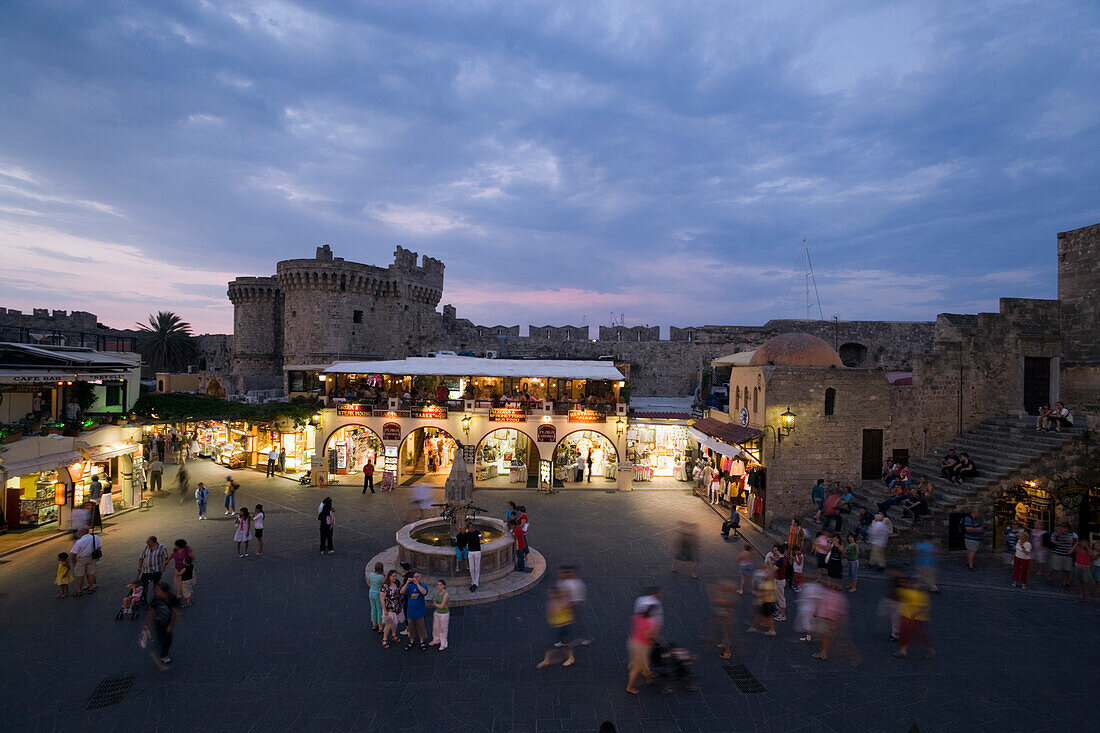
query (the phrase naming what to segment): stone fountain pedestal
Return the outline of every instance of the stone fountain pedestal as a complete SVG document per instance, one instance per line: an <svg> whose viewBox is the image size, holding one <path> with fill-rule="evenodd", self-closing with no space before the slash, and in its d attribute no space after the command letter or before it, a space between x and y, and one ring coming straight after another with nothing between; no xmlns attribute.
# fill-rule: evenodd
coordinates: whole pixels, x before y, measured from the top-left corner
<svg viewBox="0 0 1100 733"><path fill-rule="evenodd" d="M459 570L453 546L434 546L421 543L413 538L417 531L427 528L450 529L448 520L439 517L421 520L402 527L396 534L398 553L398 562L407 562L413 567L420 569L423 575L435 578L454 579L458 585L465 578L465 585L469 585L469 576L464 562ZM513 540L507 531L507 527L502 520L488 517L479 517L475 523L483 528L491 527L503 533L501 537L488 543L481 543L482 558L480 580L481 584L501 578L514 571L515 562Z"/></svg>

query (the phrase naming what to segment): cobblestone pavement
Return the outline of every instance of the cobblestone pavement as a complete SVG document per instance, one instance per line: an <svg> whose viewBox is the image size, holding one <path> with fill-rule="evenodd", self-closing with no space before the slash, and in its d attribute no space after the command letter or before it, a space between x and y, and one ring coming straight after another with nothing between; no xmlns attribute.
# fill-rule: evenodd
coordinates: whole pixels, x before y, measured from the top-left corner
<svg viewBox="0 0 1100 733"><path fill-rule="evenodd" d="M932 613L937 658L895 659L876 609L885 583L869 572L852 598L854 637L866 661L854 669L841 658L819 663L786 622L776 639L742 634L731 663L744 664L766 690L744 694L700 638L707 621L704 582L730 576L737 547L720 541L716 516L702 502L682 492L652 491L629 494L480 491L476 501L499 516L508 498L525 503L531 516L530 539L552 565L577 564L592 596L584 620L595 642L578 650L576 666L535 671L549 635L543 612L547 581L519 597L454 613L448 651L383 650L371 629L362 569L366 559L393 542L408 491L362 496L356 486L335 486L323 491L240 471L239 505L266 504L266 556L238 559L232 544L232 526L212 501L209 521L196 521L193 502L161 497L154 509L119 518L105 535L98 595L56 601L52 584L59 541L11 555L0 565L0 640L4 671L0 703L4 730L187 731L594 731L607 718L622 731L906 731L915 723L923 730L1048 730L1085 721L1095 712L1097 609L1059 593L1014 591L1003 584L969 588L963 575L949 572ZM139 624L113 619L145 536L154 532L166 544L184 536L196 551L196 605L184 611L173 650L173 670L160 674L136 642ZM698 651L701 691L663 694L651 686L636 697L625 694L625 640L632 601L651 582L664 586L667 636ZM675 522L682 517L699 523L702 581L668 573ZM338 515L334 556L318 556L315 509L325 493L333 495ZM137 679L118 705L87 710L89 698L102 679L132 673ZM224 470L198 462L193 473L219 492Z"/></svg>

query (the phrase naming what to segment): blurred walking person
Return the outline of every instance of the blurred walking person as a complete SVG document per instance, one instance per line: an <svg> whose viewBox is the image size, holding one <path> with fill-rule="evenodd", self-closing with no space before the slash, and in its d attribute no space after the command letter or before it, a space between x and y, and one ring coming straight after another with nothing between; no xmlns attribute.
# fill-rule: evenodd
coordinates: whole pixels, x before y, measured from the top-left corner
<svg viewBox="0 0 1100 733"><path fill-rule="evenodd" d="M927 626L930 608L930 602L927 594L909 579L905 578L899 581L897 593L900 619L900 648L894 653L895 657L904 658L908 656L909 646L918 645L925 647L927 658L933 658L935 654Z"/></svg>
<svg viewBox="0 0 1100 733"><path fill-rule="evenodd" d="M732 632L737 594L735 584L730 580L723 580L710 586L711 615L707 637L709 641L713 642L718 650L720 659L730 659L732 647Z"/></svg>
<svg viewBox="0 0 1100 733"><path fill-rule="evenodd" d="M830 649L843 650L849 654L852 666L857 666L862 660L857 649L847 633L847 621L849 610L848 599L841 586L830 581L822 584L815 606L814 614L816 621L815 633L820 637L820 652L813 654L813 658L823 661L827 660Z"/></svg>
<svg viewBox="0 0 1100 733"><path fill-rule="evenodd" d="M335 522L333 505L331 497L325 497L319 508L318 518L320 539L319 547L320 554L334 554L333 538L334 526Z"/></svg>
<svg viewBox="0 0 1100 733"><path fill-rule="evenodd" d="M554 640L546 651L541 662L537 664L537 669L542 669L556 662L557 653L555 649L562 648L566 651L562 667L572 666L575 662L575 657L571 646L572 636L572 626L574 617L573 608L565 592L556 587L549 590L546 614Z"/></svg>

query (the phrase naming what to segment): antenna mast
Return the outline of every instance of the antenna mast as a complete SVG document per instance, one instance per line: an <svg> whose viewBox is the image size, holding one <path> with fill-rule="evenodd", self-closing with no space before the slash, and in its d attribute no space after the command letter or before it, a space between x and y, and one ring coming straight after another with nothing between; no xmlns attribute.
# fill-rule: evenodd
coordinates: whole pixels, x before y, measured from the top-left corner
<svg viewBox="0 0 1100 733"><path fill-rule="evenodd" d="M813 304L810 297L810 287L812 283L816 306L818 313L818 320L823 320L823 315L820 302L820 298L810 258L806 237L804 237L803 244L803 249L805 261L805 282L806 304L806 313L807 319L812 319Z"/></svg>

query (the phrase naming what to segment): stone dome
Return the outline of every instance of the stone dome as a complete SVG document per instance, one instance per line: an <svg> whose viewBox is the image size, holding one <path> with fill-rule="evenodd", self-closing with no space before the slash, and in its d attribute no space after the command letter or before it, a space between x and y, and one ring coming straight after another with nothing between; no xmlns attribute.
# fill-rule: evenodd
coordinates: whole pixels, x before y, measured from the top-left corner
<svg viewBox="0 0 1100 733"><path fill-rule="evenodd" d="M844 367L841 359L835 349L822 339L810 334L802 333L788 333L778 335L770 339L757 349L749 363L750 366L763 366L767 365L809 367Z"/></svg>

